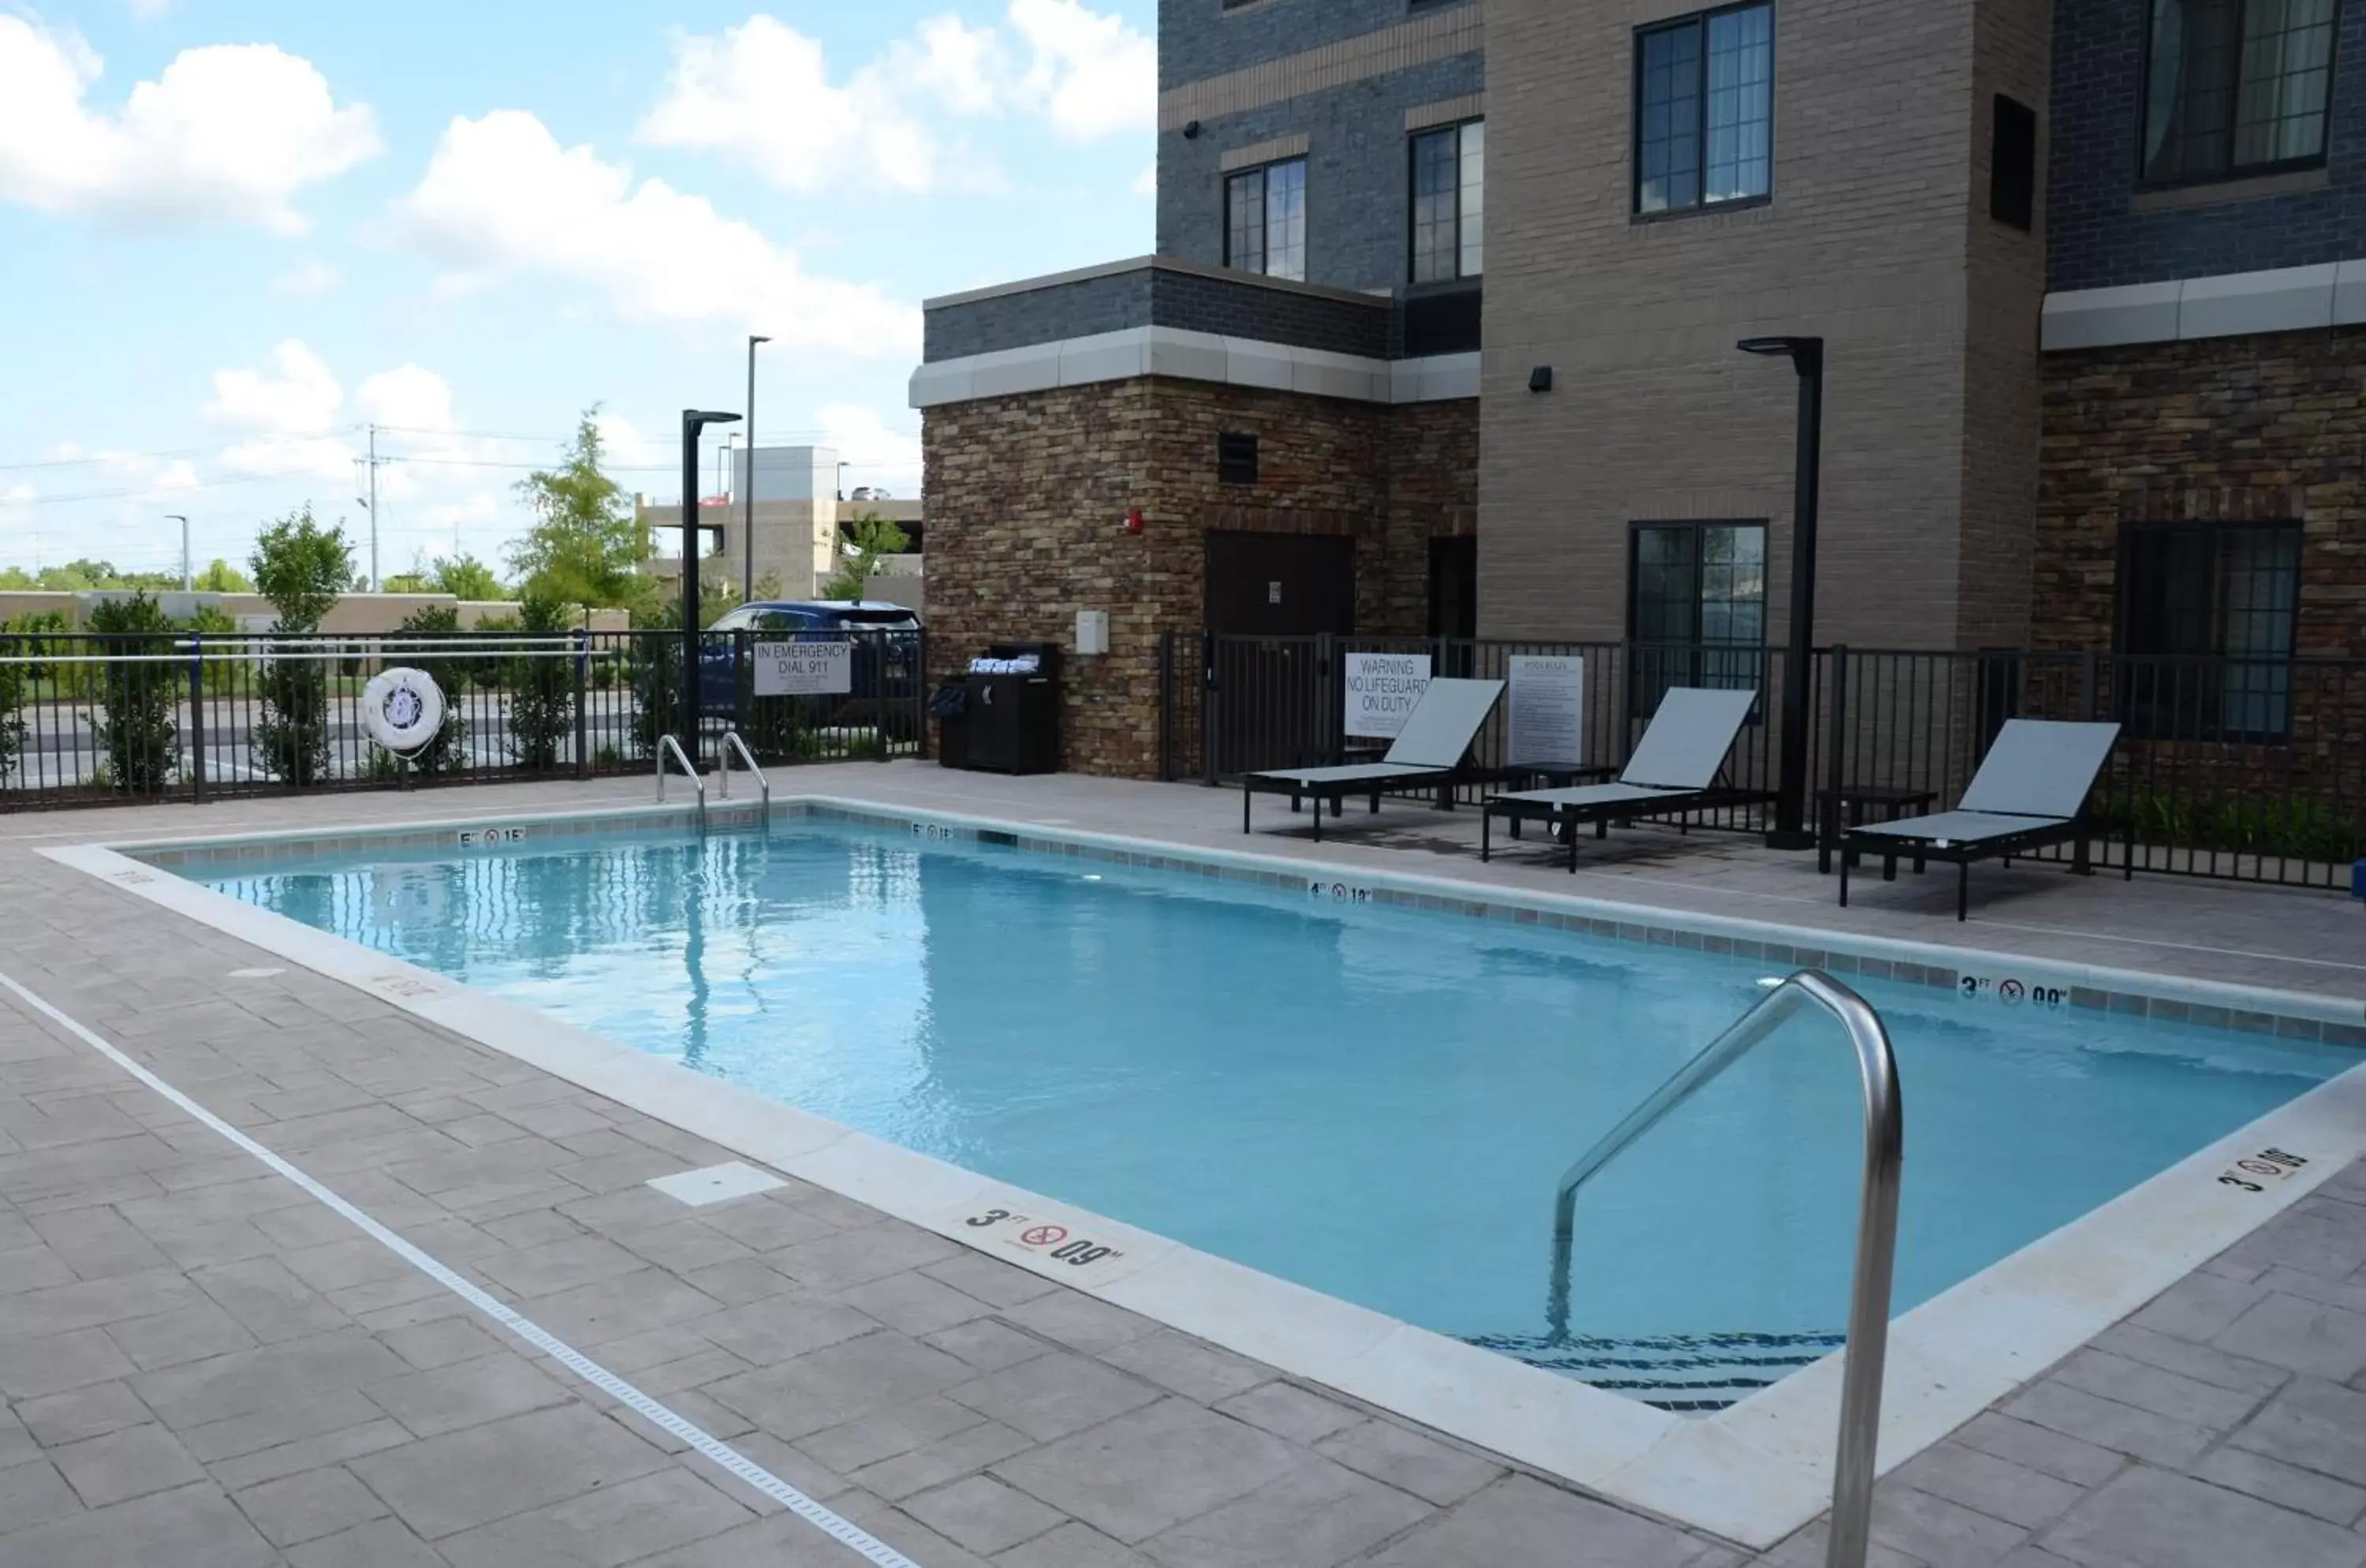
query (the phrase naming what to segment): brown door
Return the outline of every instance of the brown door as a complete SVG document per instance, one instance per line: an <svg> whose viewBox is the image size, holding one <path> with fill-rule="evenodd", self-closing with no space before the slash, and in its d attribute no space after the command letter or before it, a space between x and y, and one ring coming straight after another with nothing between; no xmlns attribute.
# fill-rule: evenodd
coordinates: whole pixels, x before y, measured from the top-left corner
<svg viewBox="0 0 2366 1568"><path fill-rule="evenodd" d="M1310 637L1324 633L1346 635L1354 631L1354 540L1346 536L1211 531L1205 536L1207 630L1218 636L1268 637Z"/></svg>
<svg viewBox="0 0 2366 1568"><path fill-rule="evenodd" d="M1331 761L1339 740L1322 635L1347 636L1354 630L1354 540L1340 536L1211 531L1206 535L1206 605L1211 653L1208 739L1216 773L1227 776L1263 768Z"/></svg>

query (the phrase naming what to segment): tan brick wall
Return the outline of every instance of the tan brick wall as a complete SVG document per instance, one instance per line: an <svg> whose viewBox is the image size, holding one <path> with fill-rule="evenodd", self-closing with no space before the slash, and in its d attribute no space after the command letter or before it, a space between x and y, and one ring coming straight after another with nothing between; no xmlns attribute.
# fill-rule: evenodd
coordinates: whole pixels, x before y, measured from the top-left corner
<svg viewBox="0 0 2366 1568"><path fill-rule="evenodd" d="M994 640L1055 640L1069 651L1064 765L1075 772L1152 777L1159 764L1158 648L1164 631L1197 632L1204 615L1204 533L1216 528L1340 534L1358 539L1358 630L1417 636L1426 629L1428 539L1468 530L1475 524L1477 410L1470 402L1391 408L1184 381L1138 380L996 398L926 410L923 426L932 678L942 679ZM1253 489L1219 484L1214 468L1218 434L1231 430L1260 436L1260 483ZM1112 653L1091 660L1073 658L1075 618L1080 608L1110 611ZM1129 536L1121 525L1130 507L1145 513L1145 532ZM1192 678L1196 646L1187 650L1180 678Z"/></svg>
<svg viewBox="0 0 2366 1568"><path fill-rule="evenodd" d="M2302 655L2366 659L2366 327L2229 338L2048 355L2045 361L2045 434L2035 578L2035 646L2058 649L2110 649L2115 630L2119 533L2124 523L2146 521L2300 521L2304 526L2296 646Z"/></svg>
<svg viewBox="0 0 2366 1568"><path fill-rule="evenodd" d="M1975 246L1967 235L1987 219L1985 93L2043 79L2040 0L1785 1L1775 7L1775 161L1772 203L1751 209L1639 222L1631 218L1633 29L1699 8L1690 0L1489 0L1490 207L1481 541L1481 631L1489 637L1594 637L1624 635L1628 525L1642 520L1764 519L1771 523L1770 634L1786 634L1797 384L1786 366L1738 355L1740 337L1814 333L1829 340L1819 637L1865 645L1936 646L1989 640L2009 626L2027 554L1959 589L1961 558L2003 549L2028 508L2007 479L1988 477L1995 454L2034 448L2034 391L2012 381L2008 344L2033 359L2040 281L2027 236ZM1526 389L1532 366L1553 366L1557 389L1538 396Z"/></svg>

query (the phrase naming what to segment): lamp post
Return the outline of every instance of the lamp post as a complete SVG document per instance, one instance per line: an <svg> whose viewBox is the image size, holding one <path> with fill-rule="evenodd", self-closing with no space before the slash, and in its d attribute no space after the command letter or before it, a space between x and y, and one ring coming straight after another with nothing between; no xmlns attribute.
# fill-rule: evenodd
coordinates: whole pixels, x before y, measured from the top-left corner
<svg viewBox="0 0 2366 1568"><path fill-rule="evenodd" d="M738 423L740 414L684 409L682 417L682 577L683 711L678 733L685 753L697 766L702 678L702 633L700 609L699 445L705 425Z"/></svg>
<svg viewBox="0 0 2366 1568"><path fill-rule="evenodd" d="M750 334L748 341L749 352L747 400L747 473L743 503L742 554L743 572L741 584L743 602L753 600L754 582L753 558L756 465L754 430L756 401L756 348L771 341L768 336Z"/></svg>
<svg viewBox="0 0 2366 1568"><path fill-rule="evenodd" d="M185 514L165 514L168 521L175 521L180 523L183 590L186 593L193 589L193 581L190 548L189 520Z"/></svg>
<svg viewBox="0 0 2366 1568"><path fill-rule="evenodd" d="M1817 838L1808 826L1808 717L1811 696L1820 460L1820 436L1825 339L1814 336L1782 336L1746 339L1736 344L1741 353L1789 359L1799 379L1788 645L1784 682L1782 750L1775 826L1765 840L1770 849L1800 850L1813 847Z"/></svg>

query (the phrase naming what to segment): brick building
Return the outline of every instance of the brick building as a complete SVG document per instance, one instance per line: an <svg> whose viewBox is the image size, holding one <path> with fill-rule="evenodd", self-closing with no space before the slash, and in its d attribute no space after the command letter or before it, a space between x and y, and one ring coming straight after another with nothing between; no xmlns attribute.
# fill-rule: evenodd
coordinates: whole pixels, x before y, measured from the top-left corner
<svg viewBox="0 0 2366 1568"><path fill-rule="evenodd" d="M1074 663L1071 766L1144 773L1156 757L1158 637L1169 629L1762 645L1786 637L1794 430L1790 372L1735 350L1744 336L1820 336L1828 366L1818 640L1925 649L2066 648L2283 658L2296 652L2365 655L2366 0L1745 0L1704 10L1686 0L1163 0L1157 256L933 301L912 399L924 413L935 643L950 658L998 637L1067 637L1079 608L1111 612L1111 654Z"/></svg>

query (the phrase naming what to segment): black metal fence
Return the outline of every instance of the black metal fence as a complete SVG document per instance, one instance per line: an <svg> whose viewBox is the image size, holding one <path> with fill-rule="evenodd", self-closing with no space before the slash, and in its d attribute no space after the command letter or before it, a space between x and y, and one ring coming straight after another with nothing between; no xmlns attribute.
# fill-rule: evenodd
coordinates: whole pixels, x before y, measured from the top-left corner
<svg viewBox="0 0 2366 1568"><path fill-rule="evenodd" d="M1810 821L1828 836L1842 823L1949 807L1959 798L2000 726L2011 717L2116 720L2124 728L2092 807L2114 842L2103 857L2115 868L2129 852L2141 871L2308 886L2348 886L2350 864L2366 853L2366 661L2145 657L2088 652L1876 650L1837 648L1816 652L1808 736ZM1245 638L1177 632L1162 650L1164 776L1221 782L1256 769L1359 760L1386 747L1345 734L1346 653L1424 653L1436 675L1506 678L1519 655L1577 656L1584 660L1582 763L1608 774L1623 766L1662 693L1673 684L1753 689L1761 698L1728 769L1729 785L1771 798L1780 779L1784 649L1340 637ZM1478 739L1472 760L1496 769L1520 760L1505 752L1506 712L1500 707ZM1743 806L1692 818L1694 824L1756 831L1770 824L1772 806Z"/></svg>
<svg viewBox="0 0 2366 1568"><path fill-rule="evenodd" d="M394 633L377 637L165 633L0 635L0 811L34 807L653 773L659 737L682 734L688 693L680 632L616 633ZM727 731L738 730L763 766L915 756L926 748L923 634L918 631L848 631L796 635L708 634L702 638L693 753L711 763ZM372 741L363 720L363 693L378 671L400 665L427 671L445 697L446 718L429 745L402 759ZM806 657L781 660L784 644Z"/></svg>

